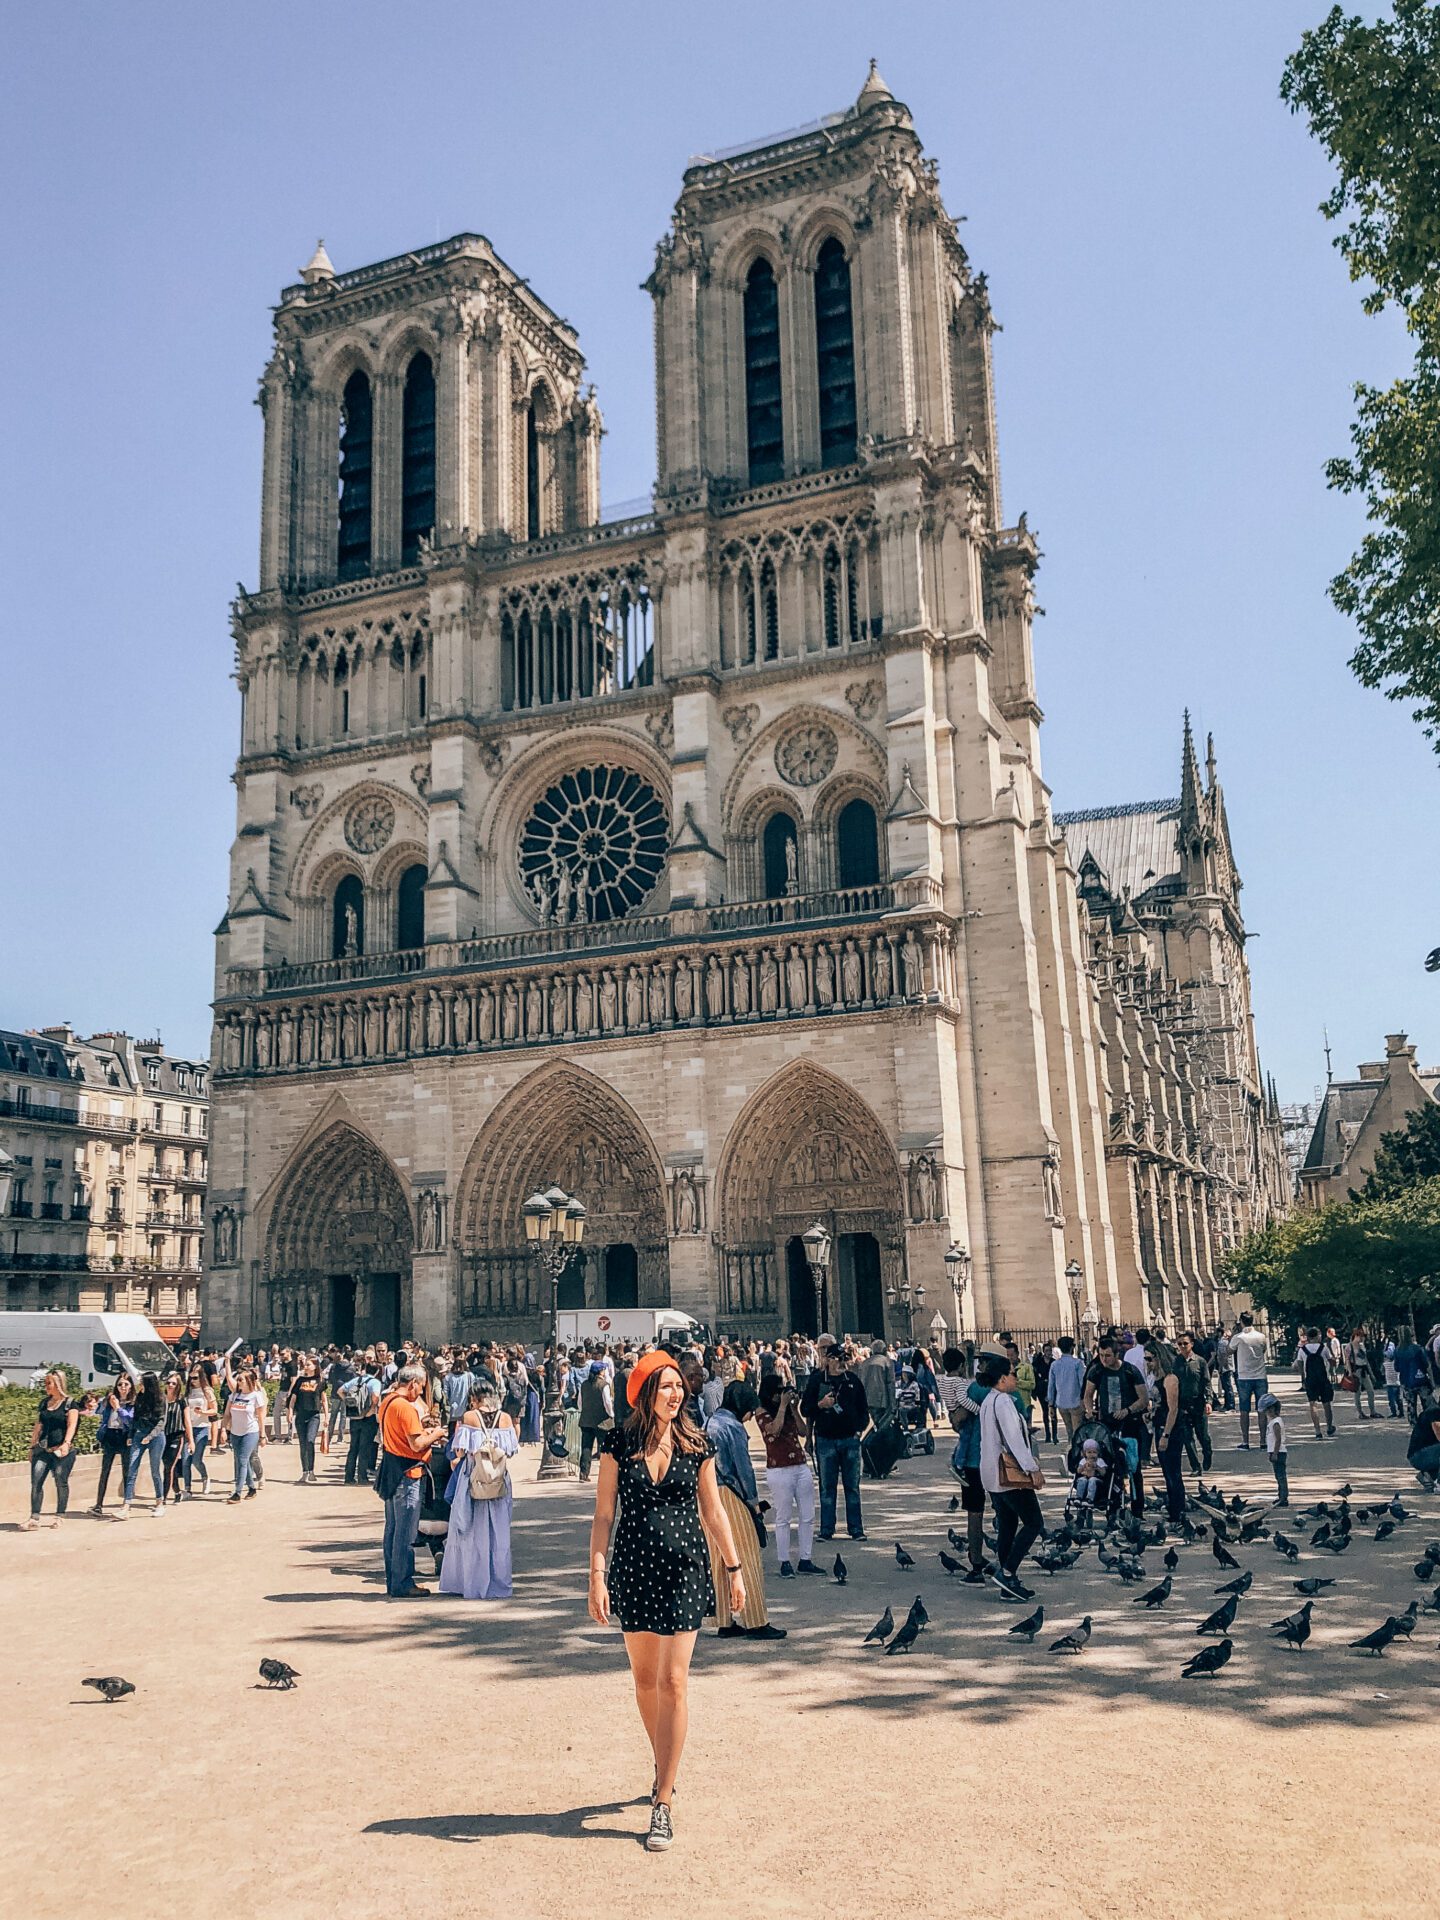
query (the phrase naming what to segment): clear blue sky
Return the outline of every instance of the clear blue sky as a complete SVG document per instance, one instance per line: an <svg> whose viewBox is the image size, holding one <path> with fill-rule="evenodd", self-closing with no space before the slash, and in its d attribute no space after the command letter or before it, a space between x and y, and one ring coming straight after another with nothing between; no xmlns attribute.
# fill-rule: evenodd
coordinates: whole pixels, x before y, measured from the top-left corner
<svg viewBox="0 0 1440 1920"><path fill-rule="evenodd" d="M1329 180L1323 158L1276 98L1282 61L1325 0L903 5L811 4L378 4L373 0L235 0L225 7L133 2L10 9L0 149L8 294L0 315L4 375L0 603L5 658L0 790L0 1024L122 1025L193 1053L208 1044L213 928L223 911L237 724L226 607L237 581L254 584L261 420L252 398L268 351L269 307L322 235L339 270L476 228L579 329L605 415L604 497L641 495L654 475L650 321L643 281L690 153L784 128L850 102L872 55L913 114L994 300L1006 514L1027 510L1044 550L1037 655L1048 775L1060 809L1176 793L1182 707L1215 733L1245 891L1263 1056L1286 1097L1303 1097L1322 1074L1321 1025L1346 1070L1400 1026L1440 1058L1440 982L1420 962L1440 937L1433 848L1437 765L1405 711L1356 686L1344 665L1353 639L1323 595L1359 533L1355 507L1325 493L1321 463L1345 446L1353 379L1391 377L1402 351L1391 323L1364 319L1316 208Z"/></svg>

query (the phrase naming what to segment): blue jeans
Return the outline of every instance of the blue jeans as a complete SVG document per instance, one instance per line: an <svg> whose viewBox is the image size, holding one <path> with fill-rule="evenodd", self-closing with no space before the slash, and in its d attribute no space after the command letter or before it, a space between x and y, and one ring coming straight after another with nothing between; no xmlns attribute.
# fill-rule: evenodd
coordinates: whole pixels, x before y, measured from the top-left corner
<svg viewBox="0 0 1440 1920"><path fill-rule="evenodd" d="M1432 1475L1440 1474L1440 1444L1433 1444L1417 1451L1410 1459L1409 1464L1417 1474Z"/></svg>
<svg viewBox="0 0 1440 1920"><path fill-rule="evenodd" d="M402 1481L396 1493L386 1501L383 1546L387 1594L393 1597L407 1593L415 1584L414 1544L417 1536L421 1505L422 1480L419 1476Z"/></svg>
<svg viewBox="0 0 1440 1920"><path fill-rule="evenodd" d="M1275 1476L1277 1488L1277 1497L1280 1504L1288 1505L1288 1460L1285 1451L1270 1456L1271 1463Z"/></svg>
<svg viewBox="0 0 1440 1920"><path fill-rule="evenodd" d="M202 1423L196 1427L194 1446L186 1451L183 1460L183 1470L187 1495L192 1489L192 1476L197 1470L200 1474L204 1485L208 1485L208 1474L203 1464L204 1455L209 1443L209 1426Z"/></svg>
<svg viewBox="0 0 1440 1920"><path fill-rule="evenodd" d="M143 1458L148 1455L155 1502L163 1504L164 1496L162 1462L165 1446L165 1431L162 1424L143 1437L132 1437L127 1459L123 1501L128 1505L133 1498Z"/></svg>
<svg viewBox="0 0 1440 1920"><path fill-rule="evenodd" d="M853 1539L863 1531L859 1484L860 1468L860 1442L858 1437L838 1439L817 1435L815 1444L820 1483L820 1533L823 1538L833 1536L836 1522L837 1479L843 1479L847 1530Z"/></svg>
<svg viewBox="0 0 1440 1920"><path fill-rule="evenodd" d="M259 1434L257 1430L248 1433L236 1434L232 1432L230 1440L234 1470L234 1496L238 1498L245 1494L249 1485L253 1484L252 1463L259 1444Z"/></svg>

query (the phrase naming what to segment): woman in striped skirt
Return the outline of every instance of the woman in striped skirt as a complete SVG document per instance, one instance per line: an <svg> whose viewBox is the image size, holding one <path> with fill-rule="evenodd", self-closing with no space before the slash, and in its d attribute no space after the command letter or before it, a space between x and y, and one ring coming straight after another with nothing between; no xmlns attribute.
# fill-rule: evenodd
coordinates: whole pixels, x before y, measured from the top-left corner
<svg viewBox="0 0 1440 1920"><path fill-rule="evenodd" d="M720 1407L705 1425L706 1437L713 1443L721 1504L727 1513L743 1573L745 1604L737 1616L731 1610L723 1565L712 1540L710 1550L720 1636L770 1640L786 1638L786 1631L769 1623L764 1586L764 1570L759 1531L759 1499L744 1422L760 1404L756 1391L744 1381L734 1380L726 1389Z"/></svg>

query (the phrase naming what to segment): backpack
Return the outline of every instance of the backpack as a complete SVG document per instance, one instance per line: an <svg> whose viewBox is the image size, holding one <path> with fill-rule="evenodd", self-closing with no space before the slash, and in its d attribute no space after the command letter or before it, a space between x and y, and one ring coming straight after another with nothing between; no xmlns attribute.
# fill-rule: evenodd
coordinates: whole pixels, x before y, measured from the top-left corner
<svg viewBox="0 0 1440 1920"><path fill-rule="evenodd" d="M496 1440L488 1437L498 1432L497 1428L483 1425L481 1430L488 1438L471 1453L468 1476L469 1489L472 1500L486 1501L501 1497L508 1487L508 1475L506 1457Z"/></svg>

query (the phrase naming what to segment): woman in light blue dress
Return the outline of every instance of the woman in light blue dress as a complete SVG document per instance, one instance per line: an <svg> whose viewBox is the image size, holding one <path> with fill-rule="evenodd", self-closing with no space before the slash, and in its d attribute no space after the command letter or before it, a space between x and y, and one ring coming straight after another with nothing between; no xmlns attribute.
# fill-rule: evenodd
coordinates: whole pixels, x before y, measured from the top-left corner
<svg viewBox="0 0 1440 1920"><path fill-rule="evenodd" d="M492 1387L481 1384L470 1393L468 1409L453 1433L449 1450L453 1468L446 1494L450 1504L450 1519L438 1591L470 1599L497 1599L513 1597L510 1529L513 1494L508 1470L503 1491L494 1498L475 1500L469 1488L472 1457L477 1449L492 1443L510 1460L518 1451L517 1429L509 1415L501 1411L499 1397Z"/></svg>

